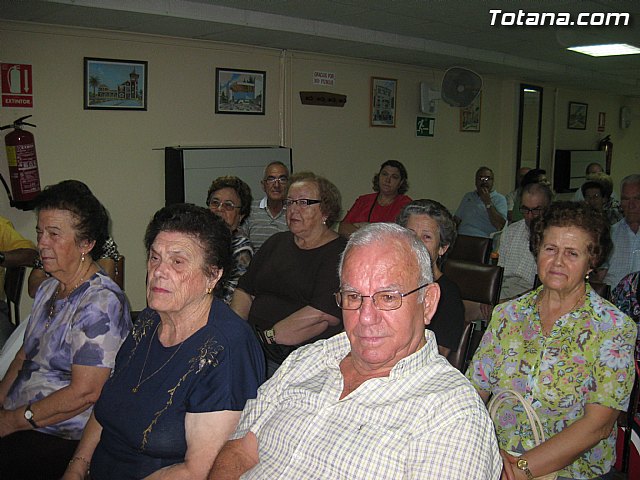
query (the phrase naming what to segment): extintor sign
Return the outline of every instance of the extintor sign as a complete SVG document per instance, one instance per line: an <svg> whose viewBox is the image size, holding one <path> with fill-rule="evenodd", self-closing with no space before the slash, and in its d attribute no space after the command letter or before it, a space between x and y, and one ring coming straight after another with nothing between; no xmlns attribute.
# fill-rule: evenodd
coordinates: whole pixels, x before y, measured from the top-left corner
<svg viewBox="0 0 640 480"><path fill-rule="evenodd" d="M20 64L0 63L0 68L2 96L2 106L14 108L33 108L33 94L32 71L32 65L28 64Z"/></svg>

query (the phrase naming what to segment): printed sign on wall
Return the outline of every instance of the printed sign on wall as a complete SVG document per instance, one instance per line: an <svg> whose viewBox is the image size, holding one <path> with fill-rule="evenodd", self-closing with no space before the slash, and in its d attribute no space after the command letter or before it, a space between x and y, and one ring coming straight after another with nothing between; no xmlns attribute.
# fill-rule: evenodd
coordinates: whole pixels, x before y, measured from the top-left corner
<svg viewBox="0 0 640 480"><path fill-rule="evenodd" d="M1 63L0 66L2 97L2 106L16 108L33 108L33 94L32 71L32 65L28 64L19 64Z"/></svg>

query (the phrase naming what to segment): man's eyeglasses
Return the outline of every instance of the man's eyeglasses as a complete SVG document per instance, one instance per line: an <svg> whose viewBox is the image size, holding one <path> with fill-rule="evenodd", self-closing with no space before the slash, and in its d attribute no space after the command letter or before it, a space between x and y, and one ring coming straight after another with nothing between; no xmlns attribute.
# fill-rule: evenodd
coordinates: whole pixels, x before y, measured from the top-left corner
<svg viewBox="0 0 640 480"><path fill-rule="evenodd" d="M221 201L217 199L211 199L208 204L209 208L213 210L221 209L227 211L232 211L237 208L238 209L242 207L236 205L231 201Z"/></svg>
<svg viewBox="0 0 640 480"><path fill-rule="evenodd" d="M381 291L377 292L372 295L363 295L354 291L339 291L334 294L338 306L344 310L357 310L362 306L363 298L371 298L375 308L382 311L387 311L399 309L402 305L402 299L407 296L424 288L429 284L424 284L411 291L404 293L396 291Z"/></svg>
<svg viewBox="0 0 640 480"><path fill-rule="evenodd" d="M542 214L543 210L545 210L541 207L538 207L531 209L525 206L521 206L520 205L519 210L522 215L526 215L528 214L532 215L536 217Z"/></svg>
<svg viewBox="0 0 640 480"><path fill-rule="evenodd" d="M282 176L276 177L272 176L268 176L264 181L268 184L273 184L277 182L282 184L286 184L289 180L287 176Z"/></svg>
<svg viewBox="0 0 640 480"><path fill-rule="evenodd" d="M483 182L487 182L493 179L492 178L491 176L481 176L477 178Z"/></svg>
<svg viewBox="0 0 640 480"><path fill-rule="evenodd" d="M294 204L297 204L299 207L304 208L308 207L308 206L316 204L321 203L321 200L311 199L299 199L295 200L291 199L287 199L283 201L286 208L290 207Z"/></svg>

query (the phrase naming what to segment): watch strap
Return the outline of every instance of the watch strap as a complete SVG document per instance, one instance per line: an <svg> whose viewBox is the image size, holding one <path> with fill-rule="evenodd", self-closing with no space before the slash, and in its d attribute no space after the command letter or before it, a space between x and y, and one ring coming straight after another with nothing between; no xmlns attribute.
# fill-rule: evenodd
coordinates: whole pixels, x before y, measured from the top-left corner
<svg viewBox="0 0 640 480"><path fill-rule="evenodd" d="M24 418L32 425L34 429L36 429L40 428L37 424L33 418L33 413L31 409L31 404L28 404L24 412Z"/></svg>

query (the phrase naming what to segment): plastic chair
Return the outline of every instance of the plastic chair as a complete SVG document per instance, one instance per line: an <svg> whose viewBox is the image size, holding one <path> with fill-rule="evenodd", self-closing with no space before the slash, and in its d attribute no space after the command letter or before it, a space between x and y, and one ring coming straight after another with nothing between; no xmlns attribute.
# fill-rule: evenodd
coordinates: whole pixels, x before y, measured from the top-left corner
<svg viewBox="0 0 640 480"><path fill-rule="evenodd" d="M453 259L449 258L445 263L443 271L460 289L462 299L473 302L495 305L499 302L503 273L503 267ZM479 329L475 329L476 323L467 322L458 350L450 353L448 358L455 367L464 372L471 357L480 341L486 325L481 324Z"/></svg>
<svg viewBox="0 0 640 480"><path fill-rule="evenodd" d="M492 239L490 238L479 237L464 235L458 235L457 238L448 255L448 260L453 259L485 264L489 264L492 245Z"/></svg>
<svg viewBox="0 0 640 480"><path fill-rule="evenodd" d="M10 267L6 269L4 287L8 309L9 321L16 326L20 324L20 303L24 280L26 269L26 267Z"/></svg>

